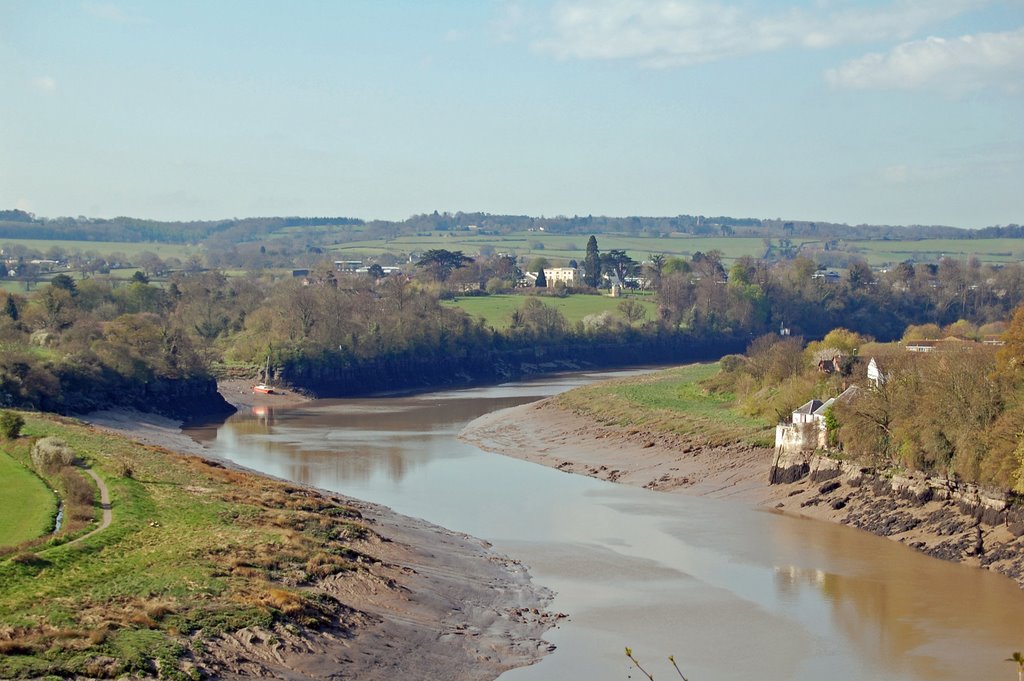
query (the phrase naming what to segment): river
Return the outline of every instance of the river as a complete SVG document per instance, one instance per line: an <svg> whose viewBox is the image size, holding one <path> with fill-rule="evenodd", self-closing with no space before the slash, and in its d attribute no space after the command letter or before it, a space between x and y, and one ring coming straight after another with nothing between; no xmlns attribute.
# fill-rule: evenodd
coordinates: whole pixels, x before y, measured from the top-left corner
<svg viewBox="0 0 1024 681"><path fill-rule="evenodd" d="M1024 649L1024 593L1008 579L983 571L928 558L899 544L846 527L755 510L738 503L630 488L482 451L457 439L458 432L476 416L544 397L587 382L628 372L562 375L535 381L403 397L315 401L292 409L234 415L220 427L189 432L219 455L253 469L392 507L399 512L480 537L529 566L535 582L557 592L550 609L571 615L546 636L558 649L534 666L505 672L501 681L584 679L593 681L643 678L622 654L627 645L657 679L677 678L666 659L671 653L691 681L739 679L820 681L1014 679L1018 670L1005 660L1012 651Z"/></svg>

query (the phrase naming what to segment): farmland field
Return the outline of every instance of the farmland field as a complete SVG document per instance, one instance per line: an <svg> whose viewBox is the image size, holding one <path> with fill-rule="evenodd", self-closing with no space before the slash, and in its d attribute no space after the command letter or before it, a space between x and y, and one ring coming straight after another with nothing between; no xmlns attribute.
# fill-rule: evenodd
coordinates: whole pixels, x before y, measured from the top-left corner
<svg viewBox="0 0 1024 681"><path fill-rule="evenodd" d="M9 246L18 245L45 253L54 246L60 248L67 252L94 252L104 256L117 252L129 257L145 251L154 253L162 258L176 257L180 259L184 259L201 251L200 247L191 245L148 242L119 242L97 241L59 240L0 238L0 248L5 249Z"/></svg>
<svg viewBox="0 0 1024 681"><path fill-rule="evenodd" d="M446 304L459 307L472 316L483 318L487 325L497 330L508 328L511 322L511 315L514 310L521 307L527 296L523 295L507 294L497 295L459 298ZM571 325L589 315L607 312L622 317L617 307L623 299L600 295L572 295L564 298L546 296L541 298L542 302L560 311ZM647 319L655 319L657 314L657 307L652 297L640 296L636 298L643 305L647 312Z"/></svg>
<svg viewBox="0 0 1024 681"><path fill-rule="evenodd" d="M587 238L583 235L554 235L535 232L519 232L506 235L480 235L469 232L433 232L428 236L405 236L389 240L359 241L337 244L331 248L331 256L340 259L353 259L387 253L400 256L432 249L460 250L471 257L481 252L510 253L529 259L541 256L551 259L553 264L563 263L571 259L583 260ZM1024 260L1024 239L998 239L859 240L842 242L840 249L858 254L873 265L890 264L908 260L936 262L942 257L966 259L975 254L982 262L997 263ZM765 251L765 241L759 237L696 237L680 235L653 237L601 234L597 236L600 250L623 249L638 263L657 253L688 258L697 252L720 251L727 264L742 256L761 257ZM796 237L793 244L806 247L808 255L822 247L821 241Z"/></svg>
<svg viewBox="0 0 1024 681"><path fill-rule="evenodd" d="M406 236L390 240L358 241L337 245L331 249L332 256L342 259L350 257L354 258L386 252L398 255L434 249L460 250L469 255L476 255L484 246L498 253L512 253L529 257L544 256L554 261L583 260L588 237L584 235L555 235L536 232L519 232L506 235L477 235L470 232L434 232L429 236ZM733 260L744 255L761 256L765 249L762 238L752 237L691 237L687 236L653 237L598 234L598 246L603 253L613 249L624 249L635 261L647 260L651 254L663 253L670 256L691 257L694 253L721 250L726 260Z"/></svg>
<svg viewBox="0 0 1024 681"><path fill-rule="evenodd" d="M12 546L39 536L48 531L56 506L56 498L42 480L5 452L0 451L0 546Z"/></svg>
<svg viewBox="0 0 1024 681"><path fill-rule="evenodd" d="M910 259L927 262L935 262L944 256L963 261L973 255L983 262L1000 263L1024 260L1024 240L1005 238L999 239L957 240L947 239L933 239L906 241L896 241L880 240L844 242L849 250L858 251L872 265L901 262Z"/></svg>

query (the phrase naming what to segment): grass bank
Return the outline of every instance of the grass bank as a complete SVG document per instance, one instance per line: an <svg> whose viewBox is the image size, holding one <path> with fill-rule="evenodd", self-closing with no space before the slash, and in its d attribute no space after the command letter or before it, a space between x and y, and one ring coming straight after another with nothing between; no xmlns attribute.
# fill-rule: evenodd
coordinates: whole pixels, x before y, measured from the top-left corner
<svg viewBox="0 0 1024 681"><path fill-rule="evenodd" d="M0 451L0 547L13 546L38 537L51 530L57 507L57 500L54 494L43 481L34 472L5 452Z"/></svg>
<svg viewBox="0 0 1024 681"><path fill-rule="evenodd" d="M715 375L719 369L718 363L689 365L641 376L615 380L574 389L556 397L555 401L561 407L605 425L612 425L691 438L697 436L713 446L740 443L770 447L774 445L774 425L742 414L734 408L735 396L728 393L710 393L701 386L701 382Z"/></svg>
<svg viewBox="0 0 1024 681"><path fill-rule="evenodd" d="M362 554L352 544L370 534L355 510L334 499L249 474L225 469L214 463L139 444L57 417L27 415L23 438L3 446L6 460L25 458L35 437L60 436L106 482L112 496L113 525L71 546L67 534L0 558L0 678L159 676L163 678L199 678L196 662L208 637L250 626L285 622L294 627L315 627L327 622L344 627L343 605L308 587L336 573L358 573ZM90 525L71 533L82 535Z"/></svg>

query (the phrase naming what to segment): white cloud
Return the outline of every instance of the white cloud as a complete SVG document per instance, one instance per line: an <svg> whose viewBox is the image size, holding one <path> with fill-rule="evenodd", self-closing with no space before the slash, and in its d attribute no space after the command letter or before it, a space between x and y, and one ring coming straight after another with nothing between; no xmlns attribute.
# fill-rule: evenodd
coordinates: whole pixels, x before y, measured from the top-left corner
<svg viewBox="0 0 1024 681"><path fill-rule="evenodd" d="M983 33L950 39L932 37L899 45L884 54L874 53L852 60L826 72L826 79L832 86L859 89L887 89L930 90L953 96L958 96L971 91L992 88L1010 92L1018 92L1024 89L1024 27L1013 31L998 33Z"/></svg>
<svg viewBox="0 0 1024 681"><path fill-rule="evenodd" d="M819 3L805 9L796 7L758 14L743 6L709 0L562 0L551 10L551 34L534 44L538 49L561 58L596 59L634 59L649 67L683 66L792 47L818 49L844 44L908 38L925 26L948 19L984 4L987 0L897 0L888 6L868 8L855 4L838 7L833 3Z"/></svg>
<svg viewBox="0 0 1024 681"><path fill-rule="evenodd" d="M35 91L43 95L51 95L56 93L57 89L57 82L53 77L46 75L32 79L31 84Z"/></svg>

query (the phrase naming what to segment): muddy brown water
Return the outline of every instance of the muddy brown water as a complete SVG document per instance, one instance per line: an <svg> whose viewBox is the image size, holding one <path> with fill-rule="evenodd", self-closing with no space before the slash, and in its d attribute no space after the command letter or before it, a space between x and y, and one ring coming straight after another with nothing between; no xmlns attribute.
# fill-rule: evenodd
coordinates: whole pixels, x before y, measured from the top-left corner
<svg viewBox="0 0 1024 681"><path fill-rule="evenodd" d="M1024 593L1007 579L987 572L931 559L898 544L842 526L749 509L740 503L652 492L571 474L484 451L456 439L461 428L478 416L621 373L564 375L531 382L393 398L315 401L289 410L264 409L234 416L220 426L189 432L219 455L256 470L389 506L397 511L480 537L529 566L535 582L558 592L551 609L568 613L571 618L546 635L558 649L535 665L504 673L502 681L565 679L610 680L643 678L626 660L622 649L628 645L657 679L678 678L666 659L672 653L691 681L755 678L761 681L1016 679L1017 668L1004 660L1015 650L1024 650Z"/></svg>

